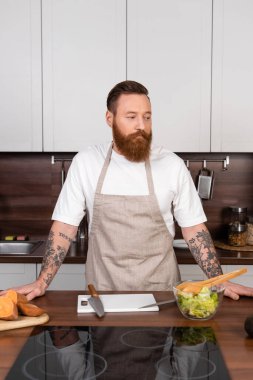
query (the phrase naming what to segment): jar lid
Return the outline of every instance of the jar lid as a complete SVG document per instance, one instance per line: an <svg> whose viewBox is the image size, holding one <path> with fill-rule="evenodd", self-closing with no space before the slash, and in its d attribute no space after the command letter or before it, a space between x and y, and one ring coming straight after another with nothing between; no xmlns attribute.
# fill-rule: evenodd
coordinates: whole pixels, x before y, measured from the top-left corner
<svg viewBox="0 0 253 380"><path fill-rule="evenodd" d="M243 213L247 212L247 207L240 207L230 206L230 208L232 212Z"/></svg>
<svg viewBox="0 0 253 380"><path fill-rule="evenodd" d="M235 223L230 223L229 226L230 231L235 232L243 232L247 230L247 225L243 224Z"/></svg>

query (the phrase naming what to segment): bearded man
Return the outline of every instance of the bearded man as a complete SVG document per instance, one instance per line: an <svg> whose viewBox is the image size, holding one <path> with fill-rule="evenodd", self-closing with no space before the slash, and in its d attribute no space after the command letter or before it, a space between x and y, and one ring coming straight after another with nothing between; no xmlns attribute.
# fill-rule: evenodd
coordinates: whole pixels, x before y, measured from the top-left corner
<svg viewBox="0 0 253 380"><path fill-rule="evenodd" d="M116 85L109 93L107 100L106 122L112 129L112 143L86 147L84 151L77 154L74 158L58 200L52 217L54 221L51 228L40 274L36 282L16 288L19 292L27 295L28 300L44 294L56 274L68 251L70 244L76 235L78 227L86 212L88 218L89 244L85 269L86 283L93 283L98 290L111 291L149 291L170 290L180 278L178 266L173 248L173 240L175 232L174 219L181 228L182 234L197 263L209 278L222 273L211 237L205 225L206 217L191 177L183 161L168 149L152 146L152 111L147 89L139 83L132 81L125 81ZM225 295L238 300L239 294L253 296L253 289L230 283L226 283Z"/></svg>

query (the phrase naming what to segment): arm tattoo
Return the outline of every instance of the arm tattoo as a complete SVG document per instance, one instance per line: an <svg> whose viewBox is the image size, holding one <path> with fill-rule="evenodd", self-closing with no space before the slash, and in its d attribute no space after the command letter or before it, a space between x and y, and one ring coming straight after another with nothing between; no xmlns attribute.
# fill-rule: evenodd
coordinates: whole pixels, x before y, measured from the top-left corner
<svg viewBox="0 0 253 380"><path fill-rule="evenodd" d="M54 248L54 235L55 235L53 231L50 231L46 247L46 251L44 256L43 259L41 268L40 275L44 275L43 280L48 287L54 277L54 275L61 265L67 253L66 249L58 245Z"/></svg>
<svg viewBox="0 0 253 380"><path fill-rule="evenodd" d="M222 270L214 247L212 239L208 231L202 230L203 231L197 232L196 236L188 241L189 248L193 256L197 263L201 268L208 278L216 276L222 274Z"/></svg>
<svg viewBox="0 0 253 380"><path fill-rule="evenodd" d="M74 239L72 239L68 236L65 234L61 232L59 232L59 236L65 239L69 242L72 243L72 240Z"/></svg>

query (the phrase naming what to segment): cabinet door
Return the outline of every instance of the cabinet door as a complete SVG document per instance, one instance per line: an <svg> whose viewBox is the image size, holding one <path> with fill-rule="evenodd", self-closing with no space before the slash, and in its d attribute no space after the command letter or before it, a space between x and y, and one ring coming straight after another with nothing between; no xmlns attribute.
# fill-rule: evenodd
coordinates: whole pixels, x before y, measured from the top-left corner
<svg viewBox="0 0 253 380"><path fill-rule="evenodd" d="M247 272L246 273L242 275L232 279L231 282L237 283L243 285L250 287L253 287L253 266L251 265L222 265L222 269L224 274L237 270L243 267L243 268L247 268Z"/></svg>
<svg viewBox="0 0 253 380"><path fill-rule="evenodd" d="M58 1L54 0L43 0L42 6L43 54L43 119L44 127L43 131L45 151L77 151L82 149L87 145L111 140L111 129L105 124L106 101L107 94L116 83L126 79L126 0L85 0L81 1L65 0Z"/></svg>
<svg viewBox="0 0 253 380"><path fill-rule="evenodd" d="M1 53L0 68L0 151L42 151L42 107L41 84L41 31L40 0L1 0L0 5L0 49Z"/></svg>
<svg viewBox="0 0 253 380"><path fill-rule="evenodd" d="M202 280L206 278L206 277L200 267L196 264L180 264L179 267L180 272L182 281L191 280Z"/></svg>
<svg viewBox="0 0 253 380"><path fill-rule="evenodd" d="M86 286L85 275L85 264L62 264L53 280L48 289L49 290L76 290L85 291ZM37 264L37 270L38 276L41 268L41 264Z"/></svg>
<svg viewBox="0 0 253 380"><path fill-rule="evenodd" d="M253 43L253 4L252 0L220 0L214 2L213 65L212 106L212 135L211 150L214 152L252 152L253 147L252 143L253 139L253 113L252 100L253 78L253 51L252 47Z"/></svg>
<svg viewBox="0 0 253 380"><path fill-rule="evenodd" d="M210 117L211 85L211 57L212 23L212 0L128 0L127 17L127 78L139 81L149 89L153 110L153 125L154 141L174 151L181 152L191 152L210 151Z"/></svg>
<svg viewBox="0 0 253 380"><path fill-rule="evenodd" d="M2 290L30 283L36 280L36 264L27 264L21 263L17 264L1 263L0 268L0 289Z"/></svg>

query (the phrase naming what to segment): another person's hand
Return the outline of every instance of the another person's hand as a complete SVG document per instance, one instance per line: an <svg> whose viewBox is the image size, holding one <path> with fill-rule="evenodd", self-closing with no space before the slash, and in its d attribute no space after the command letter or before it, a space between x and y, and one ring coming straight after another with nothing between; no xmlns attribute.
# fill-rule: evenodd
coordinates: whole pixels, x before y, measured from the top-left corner
<svg viewBox="0 0 253 380"><path fill-rule="evenodd" d="M225 284L224 282L225 288L225 290L224 295L234 300L238 300L240 297L241 296L246 296L253 297L253 288L242 285L228 281Z"/></svg>
<svg viewBox="0 0 253 380"><path fill-rule="evenodd" d="M30 301L35 298L41 296L45 294L46 288L45 284L42 282L38 280L37 280L33 282L32 283L17 287L13 287L10 289L12 289L18 292L18 293L26 295L28 301ZM0 292L0 296L5 294L6 293L8 289Z"/></svg>

